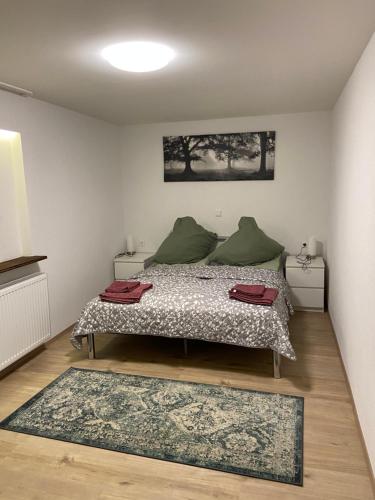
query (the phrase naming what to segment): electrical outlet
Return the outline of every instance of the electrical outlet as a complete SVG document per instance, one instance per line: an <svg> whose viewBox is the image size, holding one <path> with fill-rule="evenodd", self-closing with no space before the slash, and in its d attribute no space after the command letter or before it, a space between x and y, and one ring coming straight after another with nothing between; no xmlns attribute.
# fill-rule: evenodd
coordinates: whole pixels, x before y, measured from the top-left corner
<svg viewBox="0 0 375 500"><path fill-rule="evenodd" d="M222 217L222 209L219 208L215 210L215 216L218 217Z"/></svg>
<svg viewBox="0 0 375 500"><path fill-rule="evenodd" d="M139 246L140 248L144 248L145 246L145 241L144 240L140 240L139 242Z"/></svg>

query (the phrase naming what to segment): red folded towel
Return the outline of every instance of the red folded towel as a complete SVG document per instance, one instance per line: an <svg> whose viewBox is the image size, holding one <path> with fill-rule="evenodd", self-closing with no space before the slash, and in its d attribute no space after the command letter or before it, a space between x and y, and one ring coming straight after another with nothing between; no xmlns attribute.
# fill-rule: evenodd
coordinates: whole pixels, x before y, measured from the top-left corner
<svg viewBox="0 0 375 500"><path fill-rule="evenodd" d="M151 289L153 285L150 283L139 284L136 288L128 292L120 293L107 292L100 294L100 298L102 301L118 303L123 304L129 304L136 303L140 302L141 297L146 290Z"/></svg>
<svg viewBox="0 0 375 500"><path fill-rule="evenodd" d="M115 280L117 281L113 281L111 285L105 289L105 292L112 293L121 293L130 291L140 285L140 281L125 281Z"/></svg>
<svg viewBox="0 0 375 500"><path fill-rule="evenodd" d="M263 285L252 285L240 284L236 284L232 289L232 291L237 291L246 295L253 296L263 296L264 293L266 289L267 288Z"/></svg>
<svg viewBox="0 0 375 500"><path fill-rule="evenodd" d="M266 288L262 297L254 296L250 296L234 290L238 290L236 288L229 290L229 298L256 305L271 306L276 299L278 295L278 290L271 288Z"/></svg>

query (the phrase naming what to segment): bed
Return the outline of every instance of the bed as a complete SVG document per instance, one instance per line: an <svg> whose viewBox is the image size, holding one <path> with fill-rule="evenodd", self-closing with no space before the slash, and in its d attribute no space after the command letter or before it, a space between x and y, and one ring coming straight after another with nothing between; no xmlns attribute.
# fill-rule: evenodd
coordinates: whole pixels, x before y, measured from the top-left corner
<svg viewBox="0 0 375 500"><path fill-rule="evenodd" d="M280 270L280 258L266 265L241 267L224 265L219 266L182 264L169 265L161 264L149 267L131 279L153 283L153 288L145 293L139 303L127 305L103 302L97 297L90 301L83 310L81 316L72 333L71 341L74 347L82 349L82 339L87 338L90 359L95 358L95 335L101 333L143 335L151 335L184 339L185 349L189 338L253 348L267 348L272 350L273 358L273 373L275 378L280 378L280 367L281 355L292 360L296 359L289 337L288 322L292 309L289 299L287 284ZM272 306L262 306L249 304L229 299L228 290L238 282L254 284L262 284L279 290L278 296Z"/></svg>

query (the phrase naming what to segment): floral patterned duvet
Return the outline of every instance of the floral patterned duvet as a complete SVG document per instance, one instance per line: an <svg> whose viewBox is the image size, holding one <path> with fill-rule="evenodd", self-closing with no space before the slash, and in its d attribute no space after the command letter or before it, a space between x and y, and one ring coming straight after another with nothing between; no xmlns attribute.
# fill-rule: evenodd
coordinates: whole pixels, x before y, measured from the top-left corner
<svg viewBox="0 0 375 500"><path fill-rule="evenodd" d="M85 307L78 322L73 331L71 342L77 349L81 348L82 338L92 333L151 335L204 340L254 348L269 348L292 360L296 359L294 351L289 339L288 323L289 315L292 311L288 295L288 286L281 272L249 267L219 266L196 266L186 265L159 265L148 268L132 278L153 284L153 288L145 293L139 303L125 305L99 301L98 297L90 301ZM279 290L278 296L272 306L260 306L237 301L229 298L227 291L237 283L262 284Z"/></svg>

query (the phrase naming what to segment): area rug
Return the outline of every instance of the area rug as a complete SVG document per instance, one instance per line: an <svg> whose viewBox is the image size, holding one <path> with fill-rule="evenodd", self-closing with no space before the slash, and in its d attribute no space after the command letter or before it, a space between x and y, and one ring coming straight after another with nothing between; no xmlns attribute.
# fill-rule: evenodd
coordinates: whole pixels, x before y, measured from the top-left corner
<svg viewBox="0 0 375 500"><path fill-rule="evenodd" d="M2 429L158 459L298 485L302 485L303 443L303 398L292 396L211 385L85 369L70 368L40 392L0 423Z"/></svg>

